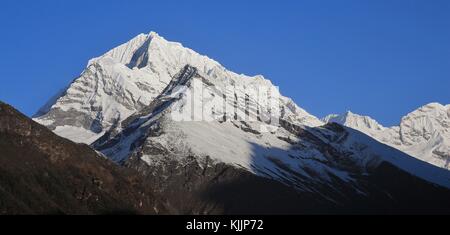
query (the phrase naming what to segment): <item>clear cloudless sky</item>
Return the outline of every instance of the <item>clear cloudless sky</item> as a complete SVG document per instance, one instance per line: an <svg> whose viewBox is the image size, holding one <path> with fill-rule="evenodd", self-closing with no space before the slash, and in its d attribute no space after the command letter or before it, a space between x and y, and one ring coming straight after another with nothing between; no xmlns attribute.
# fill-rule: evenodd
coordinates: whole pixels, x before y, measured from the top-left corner
<svg viewBox="0 0 450 235"><path fill-rule="evenodd" d="M230 70L251 75L262 74L279 86L283 94L293 98L299 105L318 117L331 113L342 113L348 110L373 117L385 125L396 125L403 115L429 102L450 103L450 0L312 0L226 0L219 1L197 0L144 0L75 0L1 0L0 7L0 100L9 103L30 116L53 95L68 84L81 73L90 58L95 57L143 32L155 31L169 40L181 42L185 45L220 62Z"/></svg>

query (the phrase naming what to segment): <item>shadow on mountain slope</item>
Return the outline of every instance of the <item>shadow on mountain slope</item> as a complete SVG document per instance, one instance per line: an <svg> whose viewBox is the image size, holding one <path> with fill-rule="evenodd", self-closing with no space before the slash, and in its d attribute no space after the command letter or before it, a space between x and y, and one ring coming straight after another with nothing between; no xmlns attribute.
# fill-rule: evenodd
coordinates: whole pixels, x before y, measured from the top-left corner
<svg viewBox="0 0 450 235"><path fill-rule="evenodd" d="M177 162L165 163L163 168L149 166L138 158L131 158L127 165L138 170L145 175L147 181L151 183L152 187L159 190L154 193L164 200L164 206L169 210L169 214L191 214L196 215L209 214L306 214L325 213L329 211L328 205L323 205L311 195L299 192L290 187L273 180L257 176L245 170L221 163L204 165L205 163L200 163L196 157L189 157L182 165Z"/></svg>
<svg viewBox="0 0 450 235"><path fill-rule="evenodd" d="M302 149L306 147L296 143L290 143L296 155L288 154L289 150L262 146L249 142L254 156L250 158L253 175L247 169L216 162L208 158L204 159L197 156L190 156L186 158L169 157L158 159L158 163L153 166L142 160L140 155L133 156L125 163L129 167L135 169L142 173L153 189L155 194L162 199L170 214L450 214L450 190L435 185L408 173L387 162L383 162L376 157L363 167L357 164L345 150L336 149L349 135L345 128L337 125L329 125L325 127L332 135L327 136L326 129L324 137L334 144L327 143L316 135L324 128L302 128L285 124L284 128L297 136L315 150L323 154L323 158L309 158L302 155ZM410 158L410 157L377 142L380 148L387 148L389 153L402 156L384 156L382 157ZM427 165L424 169L439 170ZM289 143L290 139L282 139Z"/></svg>
<svg viewBox="0 0 450 235"><path fill-rule="evenodd" d="M275 180L257 177L247 173L241 172L239 177L226 177L222 180L207 185L201 194L201 199L222 206L225 214L381 214L450 214L450 190L428 182L402 170L388 162L384 162L368 167L363 171L350 163L341 160L347 157L336 152L330 153L332 148L321 141L322 149L327 149L329 162L317 162L330 167L345 170L352 179L348 181L338 176L328 172L326 179L319 175L318 171L305 165L299 166L310 176L307 177L279 159L276 154L287 151L283 149L269 148L255 144L251 144L255 156L265 153L266 157L253 157L252 170L260 175L264 175L270 178L278 178ZM293 188L301 189L298 192ZM304 135L303 138L311 138Z"/></svg>
<svg viewBox="0 0 450 235"><path fill-rule="evenodd" d="M357 181L351 184L336 177L332 177L332 182L314 182L314 179L296 178L296 182L285 180L285 185L273 180L253 176L244 172L240 172L238 177L233 177L221 175L224 179L210 184L202 191L201 199L222 206L225 214L348 214L450 214L450 190L443 188L429 183L405 172L384 161L380 166L371 170L370 175L352 175ZM309 192L295 191L292 187L300 184L313 188L316 192ZM277 174L293 174L282 170ZM278 166L282 169L287 169L289 166ZM262 146L253 146L258 149ZM357 185L356 189L351 185Z"/></svg>

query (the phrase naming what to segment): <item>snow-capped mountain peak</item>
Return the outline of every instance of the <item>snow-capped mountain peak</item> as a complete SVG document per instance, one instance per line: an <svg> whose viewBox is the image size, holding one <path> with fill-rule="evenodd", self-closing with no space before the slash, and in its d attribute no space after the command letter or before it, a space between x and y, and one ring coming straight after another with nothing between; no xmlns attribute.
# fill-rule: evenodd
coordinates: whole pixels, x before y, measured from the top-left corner
<svg viewBox="0 0 450 235"><path fill-rule="evenodd" d="M431 103L412 112L403 118L400 125L401 137L403 142L407 145L413 145L419 143L428 141L440 132L444 133L450 131L450 120L448 115L448 111L444 105L437 103Z"/></svg>
<svg viewBox="0 0 450 235"><path fill-rule="evenodd" d="M328 123L333 122L358 130L373 137L381 142L389 145L405 152L419 159L444 168L450 169L450 109L450 105L445 106L439 103L430 103L410 113L401 119L400 125L388 128L383 127L372 118L349 113L342 115L331 115L322 120Z"/></svg>
<svg viewBox="0 0 450 235"><path fill-rule="evenodd" d="M341 115L334 114L330 115L329 115L322 120L326 123L337 123L342 125L351 127L363 130L366 132L375 131L381 131L385 129L385 127L384 127L375 120L368 116L362 116L354 113L350 111L348 111Z"/></svg>
<svg viewBox="0 0 450 235"><path fill-rule="evenodd" d="M109 51L103 55L99 57L91 59L89 62L87 67L91 66L90 65L95 63L99 60L103 58L108 57L114 59L117 63L121 63L125 65L129 63L135 52L142 46L144 42L150 40L149 35L143 34L139 34L139 35L127 42Z"/></svg>
<svg viewBox="0 0 450 235"><path fill-rule="evenodd" d="M167 86L178 73L187 65L197 68L199 72L206 75L210 78L235 87L244 87L260 85L274 87L272 83L260 75L253 77L235 73L226 69L219 63L188 48L184 47L181 43L171 42L154 32L147 34L142 34L96 58L90 60L87 67L79 77L57 98L45 106L36 116L35 121L47 126L56 133L77 142L90 144L112 128L119 132L121 127L120 123L150 104ZM290 99L280 96L281 102L285 105L286 117L300 124L316 126L324 124L322 122L299 107Z"/></svg>

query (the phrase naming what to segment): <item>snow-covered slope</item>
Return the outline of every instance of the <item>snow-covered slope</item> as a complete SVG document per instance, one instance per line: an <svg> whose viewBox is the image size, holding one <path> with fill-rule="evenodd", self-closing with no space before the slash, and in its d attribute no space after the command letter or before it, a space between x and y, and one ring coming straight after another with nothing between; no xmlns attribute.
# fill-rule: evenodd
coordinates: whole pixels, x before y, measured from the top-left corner
<svg viewBox="0 0 450 235"><path fill-rule="evenodd" d="M180 43L170 42L157 34L152 32L148 34L141 34L130 41L108 52L104 55L89 61L88 65L79 78L75 79L65 92L53 99L38 112L34 120L48 127L58 134L76 142L91 143L112 128L119 132L121 122L150 104L166 87L177 73L187 64L194 66L214 80L225 82L234 86L245 86L251 84L262 84L273 87L270 81L265 79L261 76L250 77L229 71L217 62L190 49L183 47ZM291 99L280 97L287 118L299 124L314 126L322 125L322 122L299 107Z"/></svg>
<svg viewBox="0 0 450 235"><path fill-rule="evenodd" d="M369 192L359 183L364 176L384 163L389 163L404 171L433 183L450 188L450 172L433 166L413 158L395 149L380 143L365 135L339 125L329 125L321 127L309 127L293 123L282 116L276 125L257 120L247 121L237 109L232 113L214 113L215 104L228 101L221 99L223 83L215 79L191 66L186 66L172 81L162 94L156 98L148 108L130 118L123 127L123 131L119 133L108 133L92 145L97 149L117 162L126 162L131 158L137 158L154 167L161 168L167 167L174 159L182 165L185 160L193 156L202 161L228 164L246 170L263 177L274 179L306 192L323 193L318 185L326 185L335 193L344 193L342 187L364 194ZM184 115L186 110L195 105L197 98L188 94L195 93L195 86L206 82L212 88L206 91L219 100L207 100L202 113L216 114L218 119L207 121L181 121L174 119ZM264 104L257 103L258 110L264 110Z"/></svg>
<svg viewBox="0 0 450 235"><path fill-rule="evenodd" d="M419 159L443 168L450 169L450 105L444 105L437 103L431 103L418 109L403 117L399 126L387 128L380 125L376 121L369 117L360 116L349 112L343 115L331 115L322 120L327 123L332 122L338 123L357 130L367 134L382 142L407 153Z"/></svg>

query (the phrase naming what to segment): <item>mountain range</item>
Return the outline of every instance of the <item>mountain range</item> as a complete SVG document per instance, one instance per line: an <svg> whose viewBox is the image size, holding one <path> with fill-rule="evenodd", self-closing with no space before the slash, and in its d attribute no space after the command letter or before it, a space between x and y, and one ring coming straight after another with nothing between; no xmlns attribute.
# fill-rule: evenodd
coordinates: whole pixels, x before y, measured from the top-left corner
<svg viewBox="0 0 450 235"><path fill-rule="evenodd" d="M401 119L400 125L388 128L381 125L371 117L358 115L348 112L342 115L330 115L322 120L327 123L334 122L358 130L374 138L379 141L404 152L423 161L445 169L450 169L450 105L444 105L437 103L430 103L410 113Z"/></svg>
<svg viewBox="0 0 450 235"><path fill-rule="evenodd" d="M450 173L447 169L450 109L448 105L430 104L403 118L400 127L385 128L372 119L349 113L342 115L331 115L321 120L302 109L292 99L282 96L272 82L259 75L252 77L231 72L215 61L177 43L168 41L156 33L142 34L99 57L91 60L80 76L39 110L33 120L57 134L54 138L90 152L93 159L106 158L115 163L112 169L138 175L141 182L127 192L133 193L149 190L148 194L153 196L153 210L135 210L144 213L195 214L271 213L288 214L323 213L450 213ZM29 148L39 144L39 133L20 132L18 139L35 138ZM10 118L0 124L1 133L17 135L10 127ZM51 148L39 148L49 156L56 152ZM10 111L27 123L20 114ZM9 144L9 138L4 138L5 146ZM9 158L15 158L13 149ZM73 157L74 162L84 161Z"/></svg>

